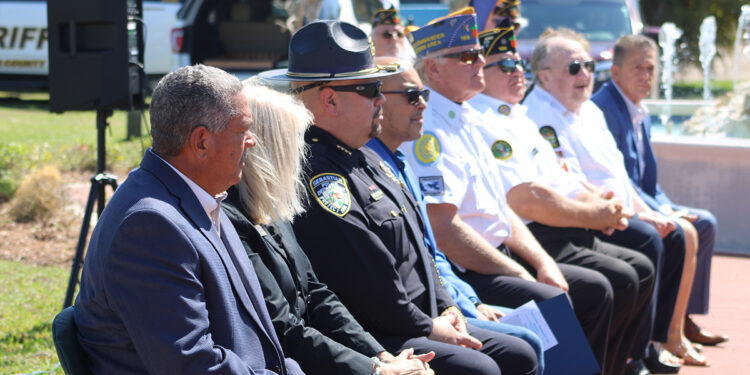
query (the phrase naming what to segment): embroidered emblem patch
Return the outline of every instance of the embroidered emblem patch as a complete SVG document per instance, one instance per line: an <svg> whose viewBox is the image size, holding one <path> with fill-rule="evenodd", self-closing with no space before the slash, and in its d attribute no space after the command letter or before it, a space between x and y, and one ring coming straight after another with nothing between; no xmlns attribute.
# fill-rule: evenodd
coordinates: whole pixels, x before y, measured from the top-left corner
<svg viewBox="0 0 750 375"><path fill-rule="evenodd" d="M505 104L498 106L498 112L501 114L506 116L509 115L510 111L510 107L507 105L503 105Z"/></svg>
<svg viewBox="0 0 750 375"><path fill-rule="evenodd" d="M423 194L426 195L436 196L443 195L445 191L443 177L441 176L427 176L425 177L420 177L419 182L420 188Z"/></svg>
<svg viewBox="0 0 750 375"><path fill-rule="evenodd" d="M347 214L351 207L351 196L346 181L341 175L330 173L324 173L314 176L309 182L310 188L319 204L325 209L338 216L342 217Z"/></svg>
<svg viewBox="0 0 750 375"><path fill-rule="evenodd" d="M437 160L440 154L441 148L440 144L436 136L426 131L423 136L418 139L414 144L414 153L419 162L425 165L429 165Z"/></svg>
<svg viewBox="0 0 750 375"><path fill-rule="evenodd" d="M506 141L502 140L498 140L493 143L491 147L492 154L496 159L503 160L507 160L512 157L513 152L510 144Z"/></svg>
<svg viewBox="0 0 750 375"><path fill-rule="evenodd" d="M540 128L539 131L543 138L547 140L553 148L559 148L560 146L558 138L556 132L553 127L549 125L545 125Z"/></svg>

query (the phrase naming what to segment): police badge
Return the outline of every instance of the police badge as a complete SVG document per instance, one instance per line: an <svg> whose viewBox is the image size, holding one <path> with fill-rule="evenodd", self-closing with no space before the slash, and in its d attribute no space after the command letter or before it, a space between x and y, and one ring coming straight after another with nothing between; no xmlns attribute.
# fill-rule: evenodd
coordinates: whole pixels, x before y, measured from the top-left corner
<svg viewBox="0 0 750 375"><path fill-rule="evenodd" d="M351 207L351 196L345 179L340 175L332 173L324 173L315 176L309 180L309 184L312 192L318 202L322 207L335 215L342 217L348 213Z"/></svg>

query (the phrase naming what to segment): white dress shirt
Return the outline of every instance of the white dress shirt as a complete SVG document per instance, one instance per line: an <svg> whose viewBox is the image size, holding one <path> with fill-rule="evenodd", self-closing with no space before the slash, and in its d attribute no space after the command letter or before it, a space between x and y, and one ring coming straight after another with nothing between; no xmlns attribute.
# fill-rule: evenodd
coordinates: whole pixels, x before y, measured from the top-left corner
<svg viewBox="0 0 750 375"><path fill-rule="evenodd" d="M616 197L623 201L624 208L633 209L632 187L624 164L624 160L607 126L602 112L590 99L583 103L577 112L568 111L555 97L537 85L523 102L529 109L528 115L541 131L545 131L551 144L555 141L551 131L556 135L557 145L553 144L555 151L565 159L570 173L582 175L590 183L603 189L613 191Z"/></svg>
<svg viewBox="0 0 750 375"><path fill-rule="evenodd" d="M477 126L482 122L482 115L467 103L458 104L432 90L429 104L424 114L423 136L416 141L404 143L400 147L418 179L427 204L449 203L457 207L459 217L496 248L511 235L511 229L506 211L507 205L503 184L495 168L486 168L493 163L493 158L488 149L477 147L484 142Z"/></svg>

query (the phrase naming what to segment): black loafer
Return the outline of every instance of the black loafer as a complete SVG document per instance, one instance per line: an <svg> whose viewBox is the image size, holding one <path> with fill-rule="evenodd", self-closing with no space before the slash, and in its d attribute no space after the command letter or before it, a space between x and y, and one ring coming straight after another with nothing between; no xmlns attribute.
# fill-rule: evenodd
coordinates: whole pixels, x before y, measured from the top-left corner
<svg viewBox="0 0 750 375"><path fill-rule="evenodd" d="M659 352L655 349L653 345L649 345L647 351L647 355L642 361L645 366L651 373L660 374L677 374L681 368L681 365L675 365L668 363L662 362L659 357Z"/></svg>

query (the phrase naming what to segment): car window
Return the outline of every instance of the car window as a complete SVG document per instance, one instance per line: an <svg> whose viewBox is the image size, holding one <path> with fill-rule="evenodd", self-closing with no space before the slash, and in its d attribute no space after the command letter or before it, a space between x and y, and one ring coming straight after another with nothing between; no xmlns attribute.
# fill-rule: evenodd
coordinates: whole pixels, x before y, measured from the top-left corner
<svg viewBox="0 0 750 375"><path fill-rule="evenodd" d="M624 2L601 2L583 1L576 4L556 4L547 0L542 3L532 0L523 0L522 15L528 19L529 24L520 31L518 39L537 39L542 32L548 27L566 27L583 34L587 40L594 42L599 41L614 41L623 35L632 34L632 29L629 18L628 8Z"/></svg>

